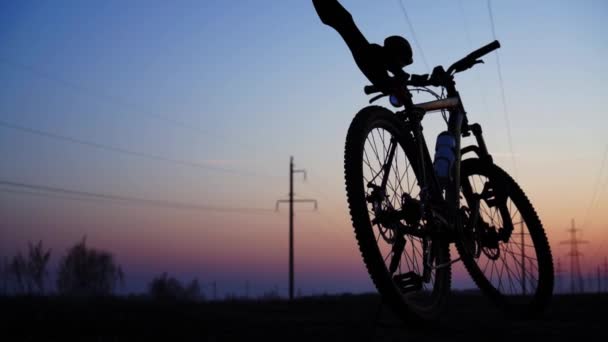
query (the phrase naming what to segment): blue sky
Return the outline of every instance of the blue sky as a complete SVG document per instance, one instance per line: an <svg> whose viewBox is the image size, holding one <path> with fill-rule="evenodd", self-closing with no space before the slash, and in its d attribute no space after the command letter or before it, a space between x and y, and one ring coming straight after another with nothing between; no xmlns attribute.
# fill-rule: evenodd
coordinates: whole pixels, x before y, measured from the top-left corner
<svg viewBox="0 0 608 342"><path fill-rule="evenodd" d="M59 1L55 2L17 1L0 4L0 120L21 126L154 155L236 170L232 173L183 166L117 154L53 140L0 127L0 178L75 189L221 206L273 208L275 199L286 196L288 157L294 154L297 165L309 169L309 182L298 184L298 195L319 198L322 209L340 228L322 217L303 218L302 226L330 225L325 232L333 242L352 245L343 255L352 255L354 245L346 214L342 170L344 138L351 118L368 102L361 88L367 84L337 33L320 23L309 1ZM607 140L608 119L603 108L608 72L607 4L603 1L492 1L497 37L502 43L500 57L519 180L541 214L553 243L564 238L570 216L586 222L586 233L602 241L608 217L601 209L608 203L606 172L597 175ZM85 233L109 249L127 234L163 241L162 229L176 231L175 246L188 240L205 239L217 229L206 225L199 233L180 227L180 217L149 230L132 228L128 213L116 214L116 208L85 207L78 211L72 203L0 194L4 221L0 229L0 250L12 251L30 239L47 239L59 251ZM405 69L411 72L427 72L418 50L422 49L429 65L448 64L493 40L486 1L404 1L405 5L421 47L414 45L414 65ZM484 58L487 63L457 77L470 120L481 123L498 163L513 173L494 54ZM411 40L412 35L396 1L343 0L369 41L380 42L388 35L400 34ZM151 260L129 251L127 242L115 252L129 255L136 267L160 273ZM281 213L267 221L268 236L282 233L286 217ZM430 142L443 127L441 119L429 117L425 132ZM335 279L330 285L311 270L310 288L340 288ZM108 220L117 229L111 233L89 224L96 219ZM333 248L331 244L310 233L305 241ZM261 239L249 230L235 237L242 240ZM205 217L202 222L221 226L246 222L229 223ZM198 274L196 267L184 267L183 274ZM601 187L590 211L595 183ZM361 279L360 289L370 285Z"/></svg>

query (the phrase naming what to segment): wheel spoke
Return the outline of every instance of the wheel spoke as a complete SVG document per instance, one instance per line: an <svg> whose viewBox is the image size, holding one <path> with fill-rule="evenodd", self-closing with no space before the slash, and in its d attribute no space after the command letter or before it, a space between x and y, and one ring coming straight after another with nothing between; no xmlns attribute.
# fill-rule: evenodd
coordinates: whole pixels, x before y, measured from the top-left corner
<svg viewBox="0 0 608 342"><path fill-rule="evenodd" d="M365 205L370 221L387 213L388 210L395 210L395 214L403 213L403 198L405 193L418 201L420 197L420 188L410 155L401 143L401 138L395 139L391 129L373 127L364 138L363 150L357 157L363 172L363 193L366 199ZM396 240L398 225L410 225L416 229L424 229L424 222L410 222L397 215L394 223L387 221L377 224L370 224L373 231L371 242L375 241L378 249L366 250L361 247L364 258L372 257L382 261L387 272L394 258L396 268L394 274L395 288L403 291L403 299L407 305L416 310L425 310L436 305L439 298L445 295L449 282L437 281L449 275L450 269L430 270L430 281L421 281L425 267L423 238L405 234L406 245L398 257L392 247ZM447 246L437 247L438 253L434 257L433 264L447 261L449 257ZM413 285L422 290L412 290ZM409 276L411 271L417 276ZM369 196L381 193L381 196ZM369 183L376 187L368 187ZM375 272L370 267L370 273ZM347 176L347 190L349 184ZM380 190L378 186L385 186ZM355 230L360 229L356 225Z"/></svg>
<svg viewBox="0 0 608 342"><path fill-rule="evenodd" d="M530 302L539 292L540 266L538 248L545 248L536 246L528 225L527 218L522 217L521 210L528 210L523 206L529 206L524 197L523 204L521 195L512 193L520 190L511 184L512 180L494 179L494 173L472 173L463 173L463 178L469 181L462 184L463 206L465 202L472 209L474 194L482 194L486 183L493 184L492 188L506 181L505 201L491 206L484 200L480 202L478 215L481 222L476 228L481 237L477 237L476 243L482 250L481 257L464 262L467 268L476 267L479 273L470 273L476 277L484 277L476 280L480 286L489 286L506 298L514 296ZM491 246L492 231L484 231L490 227L498 232L504 232L505 225L511 225L507 242L499 240L497 249ZM478 164L478 168L483 171L483 167ZM515 301L520 299L506 299Z"/></svg>

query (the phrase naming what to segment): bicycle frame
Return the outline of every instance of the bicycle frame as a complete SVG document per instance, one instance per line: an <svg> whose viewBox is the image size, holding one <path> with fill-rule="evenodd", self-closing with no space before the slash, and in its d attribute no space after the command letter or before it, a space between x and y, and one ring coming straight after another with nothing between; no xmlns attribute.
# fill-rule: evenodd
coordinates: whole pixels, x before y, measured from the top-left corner
<svg viewBox="0 0 608 342"><path fill-rule="evenodd" d="M415 104L412 110L397 113L403 115L407 120L407 127L412 133L418 150L421 179L421 199L423 207L429 200L435 203L446 202L446 212L434 214L444 215L448 217L436 217L448 227L450 232L454 232L459 223L460 195L460 168L462 155L473 151L482 160L492 163L492 158L487 149L480 124L469 125L464 107L452 76L446 87L448 98L423 103ZM447 186L444 198L439 182L432 168L427 167L433 165L430 153L422 132L421 120L427 112L445 110L449 111L448 126L448 131L455 139L455 158L453 166L453 178ZM477 144L461 148L461 137L468 136L472 132L475 137ZM389 165L391 161L393 155L389 155Z"/></svg>

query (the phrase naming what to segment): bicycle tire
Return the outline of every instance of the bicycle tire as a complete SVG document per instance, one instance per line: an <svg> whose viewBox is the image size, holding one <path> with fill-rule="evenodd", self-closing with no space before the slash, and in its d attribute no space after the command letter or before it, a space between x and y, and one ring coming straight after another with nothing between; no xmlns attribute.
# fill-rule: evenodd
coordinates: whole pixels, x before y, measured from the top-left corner
<svg viewBox="0 0 608 342"><path fill-rule="evenodd" d="M466 268L476 285L496 305L516 318L527 318L537 316L546 308L552 296L554 280L552 255L545 231L539 218L531 203L523 191L510 175L495 164L477 159L467 159L461 163L461 184L473 177L477 176L483 181L484 176L491 185L488 186L504 197L505 202L496 213L496 223L502 222L504 228L507 209L512 228L509 242L499 241L497 250L498 259L493 255L490 248L486 250L477 248L478 255L472 252L474 244L471 240L471 227L468 228L469 236L457 239L456 246ZM467 204L472 202L472 195L462 195ZM494 264L498 260L503 263L502 270ZM510 282L502 281L501 276L505 274ZM493 262L488 273L488 263ZM518 217L522 219L519 222L515 221ZM531 291L527 292L528 285ZM520 227L520 233L516 232Z"/></svg>
<svg viewBox="0 0 608 342"><path fill-rule="evenodd" d="M451 268L449 264L449 242L435 241L432 245L432 249L435 256L435 265L444 264L443 268L435 269L431 281L433 285L414 293L403 294L402 289L398 287L383 257L379 243L380 236L375 236L374 225L379 230L383 229L380 224L373 224L371 220L364 176L364 159L366 142L370 133L374 134L374 129L382 129L398 140L399 146L409 162L417 160L416 148L411 137L405 135L403 123L388 109L376 106L371 106L363 109L355 116L348 131L345 147L345 181L347 196L351 218L360 252L369 274L385 303L400 317L407 323L421 322L437 319L439 314L445 306L451 285ZM415 239L411 236L407 236L409 242L412 247L413 260L416 261ZM405 263L408 264L407 243L403 252ZM399 268L403 260L399 255ZM417 169L413 163L412 170Z"/></svg>

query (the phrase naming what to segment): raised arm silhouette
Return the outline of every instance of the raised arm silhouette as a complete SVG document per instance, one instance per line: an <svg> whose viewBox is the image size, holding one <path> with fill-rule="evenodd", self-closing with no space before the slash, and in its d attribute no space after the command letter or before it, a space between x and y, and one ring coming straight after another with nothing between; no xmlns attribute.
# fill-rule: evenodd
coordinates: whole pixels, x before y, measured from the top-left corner
<svg viewBox="0 0 608 342"><path fill-rule="evenodd" d="M389 93L397 82L401 83L409 77L402 69L413 62L411 46L405 38L398 36L391 36L385 39L383 46L369 42L355 24L351 14L336 0L313 0L314 6L322 22L336 30L344 40L349 48L357 65L370 82L385 93ZM395 78L388 75L389 70Z"/></svg>

